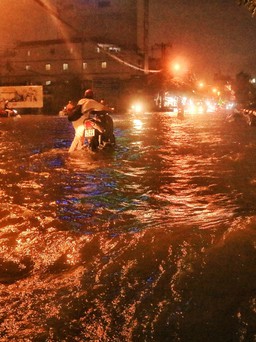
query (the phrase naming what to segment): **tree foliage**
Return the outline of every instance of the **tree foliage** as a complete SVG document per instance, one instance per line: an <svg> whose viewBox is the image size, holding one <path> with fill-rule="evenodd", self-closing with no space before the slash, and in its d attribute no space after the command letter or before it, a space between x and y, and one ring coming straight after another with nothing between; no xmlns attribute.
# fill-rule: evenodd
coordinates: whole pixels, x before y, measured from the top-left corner
<svg viewBox="0 0 256 342"><path fill-rule="evenodd" d="M256 103L256 89L250 81L251 77L250 75L242 71L236 75L236 78L233 87L236 96L237 102L246 106L252 103Z"/></svg>
<svg viewBox="0 0 256 342"><path fill-rule="evenodd" d="M242 5L246 6L250 12L251 12L253 16L256 16L256 0L238 0L238 4L241 6Z"/></svg>

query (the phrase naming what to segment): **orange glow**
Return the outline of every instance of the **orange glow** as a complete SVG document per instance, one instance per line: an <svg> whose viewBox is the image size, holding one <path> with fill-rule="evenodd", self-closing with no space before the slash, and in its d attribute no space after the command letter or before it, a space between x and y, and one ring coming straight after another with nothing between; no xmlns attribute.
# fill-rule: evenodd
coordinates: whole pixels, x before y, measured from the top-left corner
<svg viewBox="0 0 256 342"><path fill-rule="evenodd" d="M173 67L174 70L176 71L180 71L181 69L181 68L180 64L176 63L175 63Z"/></svg>
<svg viewBox="0 0 256 342"><path fill-rule="evenodd" d="M178 57L170 63L170 71L175 75L180 75L185 74L188 70L188 63L185 59L181 57Z"/></svg>

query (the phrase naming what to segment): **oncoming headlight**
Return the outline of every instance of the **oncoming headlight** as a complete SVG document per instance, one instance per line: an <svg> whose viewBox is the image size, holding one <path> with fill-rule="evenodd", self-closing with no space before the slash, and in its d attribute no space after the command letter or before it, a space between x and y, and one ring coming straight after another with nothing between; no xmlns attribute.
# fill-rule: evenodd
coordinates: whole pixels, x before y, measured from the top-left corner
<svg viewBox="0 0 256 342"><path fill-rule="evenodd" d="M134 103L131 107L132 111L135 113L139 113L143 112L143 107L142 103L141 103L137 102L139 103Z"/></svg>

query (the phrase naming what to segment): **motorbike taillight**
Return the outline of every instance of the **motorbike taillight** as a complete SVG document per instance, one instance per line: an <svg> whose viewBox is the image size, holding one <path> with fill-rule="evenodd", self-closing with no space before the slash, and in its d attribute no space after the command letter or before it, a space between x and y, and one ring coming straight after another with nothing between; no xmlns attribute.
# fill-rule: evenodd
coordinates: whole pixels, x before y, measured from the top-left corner
<svg viewBox="0 0 256 342"><path fill-rule="evenodd" d="M85 128L88 129L92 129L93 127L93 126L92 122L88 120L89 121L85 121L84 124Z"/></svg>

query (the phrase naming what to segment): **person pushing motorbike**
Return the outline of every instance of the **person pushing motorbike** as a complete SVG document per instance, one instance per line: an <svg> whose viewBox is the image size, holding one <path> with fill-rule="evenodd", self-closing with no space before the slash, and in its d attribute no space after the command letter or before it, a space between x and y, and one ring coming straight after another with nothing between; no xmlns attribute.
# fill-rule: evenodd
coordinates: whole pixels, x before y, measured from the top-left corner
<svg viewBox="0 0 256 342"><path fill-rule="evenodd" d="M77 105L72 108L68 111L68 120L72 122L75 132L75 136L69 149L69 153L83 148L85 139L84 135L85 129L84 124L85 120L89 119L91 111L104 111L108 112L112 110L112 109L99 102L94 99L94 94L91 88L84 91L84 97L78 101Z"/></svg>

